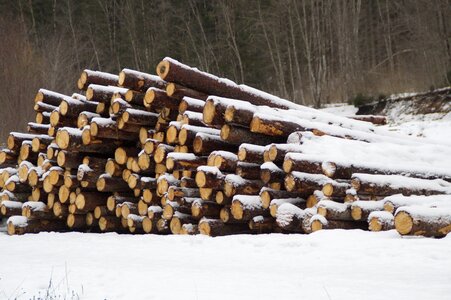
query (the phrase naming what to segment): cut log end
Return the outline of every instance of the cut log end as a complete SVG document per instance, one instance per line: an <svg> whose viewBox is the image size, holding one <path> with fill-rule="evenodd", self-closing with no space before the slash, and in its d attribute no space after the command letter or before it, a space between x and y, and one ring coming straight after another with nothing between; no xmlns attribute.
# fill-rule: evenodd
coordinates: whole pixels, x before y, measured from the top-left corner
<svg viewBox="0 0 451 300"><path fill-rule="evenodd" d="M152 232L153 226L152 220L151 220L148 218L144 218L142 222L142 228L145 233L149 233Z"/></svg>
<svg viewBox="0 0 451 300"><path fill-rule="evenodd" d="M7 227L7 231L8 235L15 235L16 233L16 226L12 223L14 222L8 222Z"/></svg>
<svg viewBox="0 0 451 300"><path fill-rule="evenodd" d="M211 230L210 226L208 222L201 222L198 227L199 228L199 232L204 235L210 236L211 234Z"/></svg>
<svg viewBox="0 0 451 300"><path fill-rule="evenodd" d="M216 109L213 101L207 101L204 107L203 112L203 120L206 124L210 124L212 123L215 116L215 111Z"/></svg>
<svg viewBox="0 0 451 300"><path fill-rule="evenodd" d="M287 175L285 179L285 186L287 191L292 191L294 190L296 185L294 177L290 174L291 175Z"/></svg>
<svg viewBox="0 0 451 300"><path fill-rule="evenodd" d="M173 234L179 234L182 226L181 221L177 218L173 218L170 222L170 229Z"/></svg>
<svg viewBox="0 0 451 300"><path fill-rule="evenodd" d="M206 176L204 172L202 171L196 172L195 179L197 186L201 188L205 186L206 182Z"/></svg>
<svg viewBox="0 0 451 300"><path fill-rule="evenodd" d="M262 207L266 209L266 208L270 207L271 197L268 191L263 191L262 193L261 191L260 197L262 205Z"/></svg>
<svg viewBox="0 0 451 300"><path fill-rule="evenodd" d="M172 144L177 142L177 137L178 131L176 127L175 126L171 126L167 129L166 134L166 139L168 143Z"/></svg>
<svg viewBox="0 0 451 300"><path fill-rule="evenodd" d="M226 122L232 122L234 118L235 111L235 107L233 106L228 106L225 111L224 116L224 118Z"/></svg>
<svg viewBox="0 0 451 300"><path fill-rule="evenodd" d="M56 138L56 142L58 146L62 149L66 149L69 147L70 137L69 132L65 130L61 130L63 131L58 131Z"/></svg>
<svg viewBox="0 0 451 300"><path fill-rule="evenodd" d="M98 191L102 191L104 190L106 186L106 182L104 178L99 178L96 183L96 187Z"/></svg>
<svg viewBox="0 0 451 300"><path fill-rule="evenodd" d="M170 70L170 64L168 61L162 60L157 66L156 71L158 76L164 80L168 74Z"/></svg>
<svg viewBox="0 0 451 300"><path fill-rule="evenodd" d="M332 196L334 189L333 185L331 183L327 183L323 186L322 190L323 194L327 197L328 197Z"/></svg>
<svg viewBox="0 0 451 300"><path fill-rule="evenodd" d="M120 147L115 150L115 160L118 164L122 165L126 163L128 158L127 155L126 150Z"/></svg>
<svg viewBox="0 0 451 300"><path fill-rule="evenodd" d="M317 231L322 230L323 226L323 224L318 220L313 220L311 224L311 228L312 232L316 232Z"/></svg>
<svg viewBox="0 0 451 300"><path fill-rule="evenodd" d="M382 230L382 225L378 218L373 217L373 218L370 219L369 224L369 230L372 231L377 232Z"/></svg>
<svg viewBox="0 0 451 300"><path fill-rule="evenodd" d="M277 146L273 145L271 146L270 147L268 152L268 156L271 161L274 161L277 157ZM285 165L284 167L284 171L286 172L288 171L285 171Z"/></svg>
<svg viewBox="0 0 451 300"><path fill-rule="evenodd" d="M226 138L228 138L230 134L231 126L227 124L226 124L221 127L220 135L221 139L226 140L228 139Z"/></svg>
<svg viewBox="0 0 451 300"><path fill-rule="evenodd" d="M166 87L166 92L168 96L173 96L175 94L176 90L176 85L173 83L169 83Z"/></svg>
<svg viewBox="0 0 451 300"><path fill-rule="evenodd" d="M203 142L201 138L200 137L196 137L193 142L193 149L195 153L198 153L202 152L203 144Z"/></svg>
<svg viewBox="0 0 451 300"><path fill-rule="evenodd" d="M126 75L124 71L122 71L119 73L118 82L119 86L123 86L126 78Z"/></svg>
<svg viewBox="0 0 451 300"><path fill-rule="evenodd" d="M351 211L351 215L354 220L361 220L362 218L362 210L361 208L356 206L357 207L352 207Z"/></svg>
<svg viewBox="0 0 451 300"><path fill-rule="evenodd" d="M400 212L395 215L395 227L398 232L403 235L407 235L407 234L411 233L413 226L413 220L411 216L407 213L403 211Z"/></svg>
<svg viewBox="0 0 451 300"><path fill-rule="evenodd" d="M383 208L384 206L384 210L393 214L395 212L395 208L392 203L388 202L385 202Z"/></svg>
<svg viewBox="0 0 451 300"><path fill-rule="evenodd" d="M327 209L324 207L319 207L317 211L318 214L325 217L327 214Z"/></svg>
<svg viewBox="0 0 451 300"><path fill-rule="evenodd" d="M243 217L243 212L244 214L243 208L240 202L238 201L234 201L231 206L231 212L234 218L238 220L241 220Z"/></svg>
<svg viewBox="0 0 451 300"><path fill-rule="evenodd" d="M246 154L246 149L242 148L240 149L239 150L237 155L239 160L241 161L245 161L247 153Z"/></svg>
<svg viewBox="0 0 451 300"><path fill-rule="evenodd" d="M86 91L86 95L85 95L87 100L91 100L93 98L94 94L94 92L92 88L88 87Z"/></svg>

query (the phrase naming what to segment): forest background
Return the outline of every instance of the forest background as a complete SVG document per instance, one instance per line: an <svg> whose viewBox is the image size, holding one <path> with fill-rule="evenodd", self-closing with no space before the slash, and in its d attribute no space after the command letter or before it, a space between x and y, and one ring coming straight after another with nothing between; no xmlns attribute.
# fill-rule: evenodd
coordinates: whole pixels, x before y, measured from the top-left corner
<svg viewBox="0 0 451 300"><path fill-rule="evenodd" d="M298 103L318 107L327 103L351 101L359 102L373 100L394 93L425 90L450 85L451 77L451 4L448 0L214 0L0 0L0 138L4 139L9 131L24 129L26 122L34 119L32 104L35 93L42 87L71 95L76 89L76 81L84 68L116 73L125 67L155 74L155 65L167 55L192 66L270 92Z"/></svg>

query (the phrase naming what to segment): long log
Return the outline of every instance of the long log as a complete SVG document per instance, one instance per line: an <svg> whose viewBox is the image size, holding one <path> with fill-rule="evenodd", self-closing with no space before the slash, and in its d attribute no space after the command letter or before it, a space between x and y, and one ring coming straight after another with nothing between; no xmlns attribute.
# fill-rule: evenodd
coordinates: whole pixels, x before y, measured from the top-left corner
<svg viewBox="0 0 451 300"><path fill-rule="evenodd" d="M216 167L205 166L201 166L197 168L197 172L195 178L196 183L198 187L203 188L211 188L220 189L224 183L225 175Z"/></svg>
<svg viewBox="0 0 451 300"><path fill-rule="evenodd" d="M189 111L202 113L204 105L205 105L205 101L200 99L184 96L179 105L179 113L182 114L186 111Z"/></svg>
<svg viewBox="0 0 451 300"><path fill-rule="evenodd" d="M420 235L430 237L445 237L451 230L451 212L450 207L439 208L441 207L432 208L419 206L412 206L410 207L402 207L397 210L394 221L396 230L402 235Z"/></svg>
<svg viewBox="0 0 451 300"><path fill-rule="evenodd" d="M246 129L238 126L233 126L228 124L224 124L221 128L220 138L231 144L238 145L243 143L247 143L257 145L265 145L269 144L273 142L277 142L277 138L271 138L267 136L259 134L253 133Z"/></svg>
<svg viewBox="0 0 451 300"><path fill-rule="evenodd" d="M235 152L238 148L237 146L224 141L216 135L198 132L193 142L193 149L196 154L201 155L208 155L213 151L217 149L221 149L227 151Z"/></svg>
<svg viewBox="0 0 451 300"><path fill-rule="evenodd" d="M171 58L167 57L157 65L157 74L163 79L170 82L174 82L204 93L208 95L216 95L224 97L239 99L248 101L256 105L265 105L285 109L294 105L290 102L250 87L243 85L239 85L229 80L220 78L205 72L192 68L177 61Z"/></svg>
<svg viewBox="0 0 451 300"><path fill-rule="evenodd" d="M235 195L233 198L231 208L231 212L234 218L238 220L249 221L254 217L259 216L269 216L269 210L264 208L261 203L259 196L251 195L252 196L246 195Z"/></svg>
<svg viewBox="0 0 451 300"><path fill-rule="evenodd" d="M244 162L257 163L263 163L264 161L264 155L265 147L257 145L244 143L239 146L238 157L239 160Z"/></svg>
<svg viewBox="0 0 451 300"><path fill-rule="evenodd" d="M118 83L120 86L137 91L141 92L145 92L148 88L153 87L164 89L167 83L158 76L125 68L119 73Z"/></svg>
<svg viewBox="0 0 451 300"><path fill-rule="evenodd" d="M21 216L11 216L7 221L7 231L9 235L19 235L27 233L37 233L47 231L64 231L66 227L65 223L63 221L49 220L40 220L36 219L30 220L25 217Z"/></svg>
<svg viewBox="0 0 451 300"><path fill-rule="evenodd" d="M391 230L395 228L394 222L394 218L393 214L385 211L375 211L370 213L368 217L368 222L369 226L368 227L370 231L386 231Z"/></svg>
<svg viewBox="0 0 451 300"><path fill-rule="evenodd" d="M87 100L95 102L104 103L108 103L112 100L111 99L115 93L121 93L125 95L125 93L129 90L127 89L114 86L106 86L94 84L90 84L87 89L86 92L86 96Z"/></svg>
<svg viewBox="0 0 451 300"><path fill-rule="evenodd" d="M178 139L180 145L191 145L194 141L197 134L198 133L206 133L206 134L219 136L221 131L217 129L198 126L188 125L183 125L179 132Z"/></svg>
<svg viewBox="0 0 451 300"><path fill-rule="evenodd" d="M86 69L81 73L79 80L77 81L77 85L78 89L82 90L86 90L89 85L92 84L104 85L105 86L111 85L113 86L118 84L119 76L117 75L104 72Z"/></svg>
<svg viewBox="0 0 451 300"><path fill-rule="evenodd" d="M318 208L318 214L319 214L325 217L326 219L331 220L351 221L354 219L353 218L351 214L351 205L347 203L339 203L329 200L322 200L317 204Z"/></svg>
<svg viewBox="0 0 451 300"><path fill-rule="evenodd" d="M204 235L213 236L211 237L220 236L235 234L249 233L251 232L248 227L247 223L239 224L225 224L222 220L218 219L211 219L203 218L199 223L199 232Z"/></svg>
<svg viewBox="0 0 451 300"><path fill-rule="evenodd" d="M407 196L416 194L420 195L451 194L451 183L440 179L431 180L405 177L400 175L373 175L357 173L352 176L351 185L359 193L383 196L398 194L402 194Z"/></svg>

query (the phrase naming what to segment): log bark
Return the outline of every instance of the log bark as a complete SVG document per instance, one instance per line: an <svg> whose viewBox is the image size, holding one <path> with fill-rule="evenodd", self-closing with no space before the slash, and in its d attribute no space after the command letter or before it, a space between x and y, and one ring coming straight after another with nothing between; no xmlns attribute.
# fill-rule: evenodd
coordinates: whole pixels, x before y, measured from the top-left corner
<svg viewBox="0 0 451 300"><path fill-rule="evenodd" d="M168 96L179 99L183 99L185 97L189 97L204 100L208 99L208 95L206 94L193 89L188 88L179 84L173 83L169 83L166 88L166 92Z"/></svg>
<svg viewBox="0 0 451 300"><path fill-rule="evenodd" d="M238 158L240 161L252 163L260 163L260 164L264 162L264 155L265 147L257 145L249 144L244 143L239 146L238 154Z"/></svg>
<svg viewBox="0 0 451 300"><path fill-rule="evenodd" d="M372 213L371 213L368 219L369 226L368 227L370 231L386 231L390 230L395 229L394 221L394 217L391 213L384 211L377 211Z"/></svg>
<svg viewBox="0 0 451 300"><path fill-rule="evenodd" d="M225 177L224 189L225 195L231 197L231 196L240 194L245 195L254 195L258 194L264 183L259 180L249 180L245 179L238 175L230 174Z"/></svg>
<svg viewBox="0 0 451 300"><path fill-rule="evenodd" d="M191 153L172 153L168 155L166 162L166 166L168 170L190 170L195 171L198 167L207 164L207 156L197 156Z"/></svg>
<svg viewBox="0 0 451 300"><path fill-rule="evenodd" d="M124 192L129 190L128 184L120 178L118 177L113 177L108 174L102 174L98 179L96 185L98 191L103 192Z"/></svg>
<svg viewBox="0 0 451 300"><path fill-rule="evenodd" d="M235 195L232 201L231 212L234 218L238 220L249 221L254 217L259 216L269 216L269 210L264 208L261 203L259 196Z"/></svg>
<svg viewBox="0 0 451 300"><path fill-rule="evenodd" d="M59 113L63 116L74 117L78 117L79 114L84 111L95 113L96 112L97 104L99 103L80 99L79 100L72 98L67 98L63 99L59 106Z"/></svg>
<svg viewBox="0 0 451 300"><path fill-rule="evenodd" d="M125 68L119 73L118 84L123 87L137 91L144 92L151 87L155 87L157 88L164 89L167 83L158 76Z"/></svg>
<svg viewBox="0 0 451 300"><path fill-rule="evenodd" d="M411 207L403 207L397 210L394 221L396 230L402 235L420 235L428 237L445 237L451 230L451 226L450 209L445 207L441 208L433 208L413 206Z"/></svg>
<svg viewBox="0 0 451 300"><path fill-rule="evenodd" d="M260 190L259 195L261 199L262 205L265 208L269 208L270 204L273 199L280 199L289 198L304 197L305 195L300 194L296 192L290 192L283 190L277 190L265 187Z"/></svg>
<svg viewBox="0 0 451 300"><path fill-rule="evenodd" d="M77 83L78 89L82 90L86 90L90 84L95 84L102 85L106 86L111 85L113 86L118 84L119 76L117 75L104 72L85 69L81 74L79 79Z"/></svg>
<svg viewBox="0 0 451 300"><path fill-rule="evenodd" d="M156 88L149 88L146 92L144 99L144 105L149 108L155 111L162 110L160 109L167 108L177 110L180 103L180 99L168 96L168 95L164 90Z"/></svg>
<svg viewBox="0 0 451 300"><path fill-rule="evenodd" d="M184 96L179 105L179 113L182 114L186 111L189 111L202 113L205 103L205 101L200 99Z"/></svg>
<svg viewBox="0 0 451 300"><path fill-rule="evenodd" d="M206 134L219 136L220 134L220 130L205 127L189 125L183 125L181 129L180 130L178 138L179 140L180 145L192 145L194 141L197 134L198 133L206 133Z"/></svg>
<svg viewBox="0 0 451 300"><path fill-rule="evenodd" d="M240 176L246 179L255 180L259 180L261 179L260 174L260 165L255 163L251 163L239 161L237 164L235 173Z"/></svg>
<svg viewBox="0 0 451 300"><path fill-rule="evenodd" d="M193 142L193 149L196 154L201 155L209 155L213 151L217 149L221 149L226 151L235 152L238 148L237 146L224 141L216 135L198 132Z"/></svg>
<svg viewBox="0 0 451 300"><path fill-rule="evenodd" d="M222 206L217 204L216 202L210 201L204 201L199 198L199 199L193 201L191 208L191 214L194 218L199 219L203 217L212 218L219 218Z"/></svg>
<svg viewBox="0 0 451 300"><path fill-rule="evenodd" d="M312 174L300 172L292 172L286 176L285 181L285 187L287 191L293 192L295 191L304 193L308 193L308 192L312 193L316 190L321 190L323 186L327 183L332 182L333 180L321 174Z"/></svg>
<svg viewBox="0 0 451 300"><path fill-rule="evenodd" d="M318 208L318 214L323 216L328 220L333 220L352 221L353 219L351 213L351 205L347 203L337 203L333 201L329 200L322 200L317 204Z"/></svg>
<svg viewBox="0 0 451 300"><path fill-rule="evenodd" d="M198 187L203 188L209 188L220 189L224 183L225 176L218 168L214 167L205 166L201 166L197 168L197 172L195 178L196 183Z"/></svg>
<svg viewBox="0 0 451 300"><path fill-rule="evenodd" d="M255 105L266 105L272 107L276 107L285 109L291 106L289 101L278 98L258 90L243 85L239 85L229 80L225 80L190 67L170 58L166 58L157 65L157 74L163 79L170 82L174 82L204 93L210 95L216 95L229 98L233 98L248 101Z"/></svg>
<svg viewBox="0 0 451 300"><path fill-rule="evenodd" d="M270 144L273 142L277 142L277 138L275 139L264 135L253 133L246 129L238 126L234 126L226 124L221 127L221 131L220 136L223 140L231 144L237 145L241 145L243 143L247 143L257 145L262 145L262 146Z"/></svg>
<svg viewBox="0 0 451 300"><path fill-rule="evenodd" d="M213 237L217 236L221 236L233 234L237 234L250 233L251 231L246 223L240 224L225 224L222 220L216 219L210 219L204 218L199 223L199 233Z"/></svg>
<svg viewBox="0 0 451 300"><path fill-rule="evenodd" d="M101 103L109 104L112 98L115 93L120 93L124 95L129 90L127 89L114 86L106 86L94 84L90 84L87 89L86 92L86 97L88 101L91 101Z"/></svg>
<svg viewBox="0 0 451 300"><path fill-rule="evenodd" d="M433 180L403 177L399 175L378 175L358 174L354 174L351 181L352 186L358 193L381 196L387 196L397 194L402 194L406 196L413 195L425 195L444 194L449 193L449 183L439 179Z"/></svg>

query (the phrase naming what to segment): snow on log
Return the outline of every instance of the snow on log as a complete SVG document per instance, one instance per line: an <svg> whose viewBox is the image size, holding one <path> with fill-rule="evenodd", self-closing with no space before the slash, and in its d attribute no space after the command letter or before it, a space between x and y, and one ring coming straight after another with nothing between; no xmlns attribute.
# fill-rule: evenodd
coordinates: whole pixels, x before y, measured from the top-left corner
<svg viewBox="0 0 451 300"><path fill-rule="evenodd" d="M440 179L430 180L406 177L399 175L374 175L357 173L352 175L351 185L358 193L383 196L387 196L401 193L406 196L411 195L423 195L446 194L451 194L451 183Z"/></svg>
<svg viewBox="0 0 451 300"><path fill-rule="evenodd" d="M395 229L402 235L420 235L428 237L442 237L447 235L451 230L451 207L437 208L433 208L421 206L410 206L408 207L402 207L398 208L395 214Z"/></svg>
<svg viewBox="0 0 451 300"><path fill-rule="evenodd" d="M385 231L390 230L395 228L394 221L394 217L392 213L385 211L374 211L369 214L368 218L368 222L369 226L368 227L370 231Z"/></svg>
<svg viewBox="0 0 451 300"><path fill-rule="evenodd" d="M153 87L164 89L167 84L164 80L162 80L159 76L133 70L126 68L124 68L119 74L117 82L119 86L134 90L134 91L145 92L148 88ZM102 85L108 85L107 83Z"/></svg>
<svg viewBox="0 0 451 300"><path fill-rule="evenodd" d="M431 196L417 195L405 196L401 194L397 194L384 198L384 210L393 214L394 214L396 210L400 207L405 206L420 206L431 207L436 206L440 207L447 206L451 206L451 195L429 195Z"/></svg>
<svg viewBox="0 0 451 300"><path fill-rule="evenodd" d="M82 90L86 90L87 88L90 84L94 84L106 86L110 85L113 86L117 85L119 80L119 76L117 75L104 72L86 69L81 73L81 74L77 82L77 85L78 89Z"/></svg>

